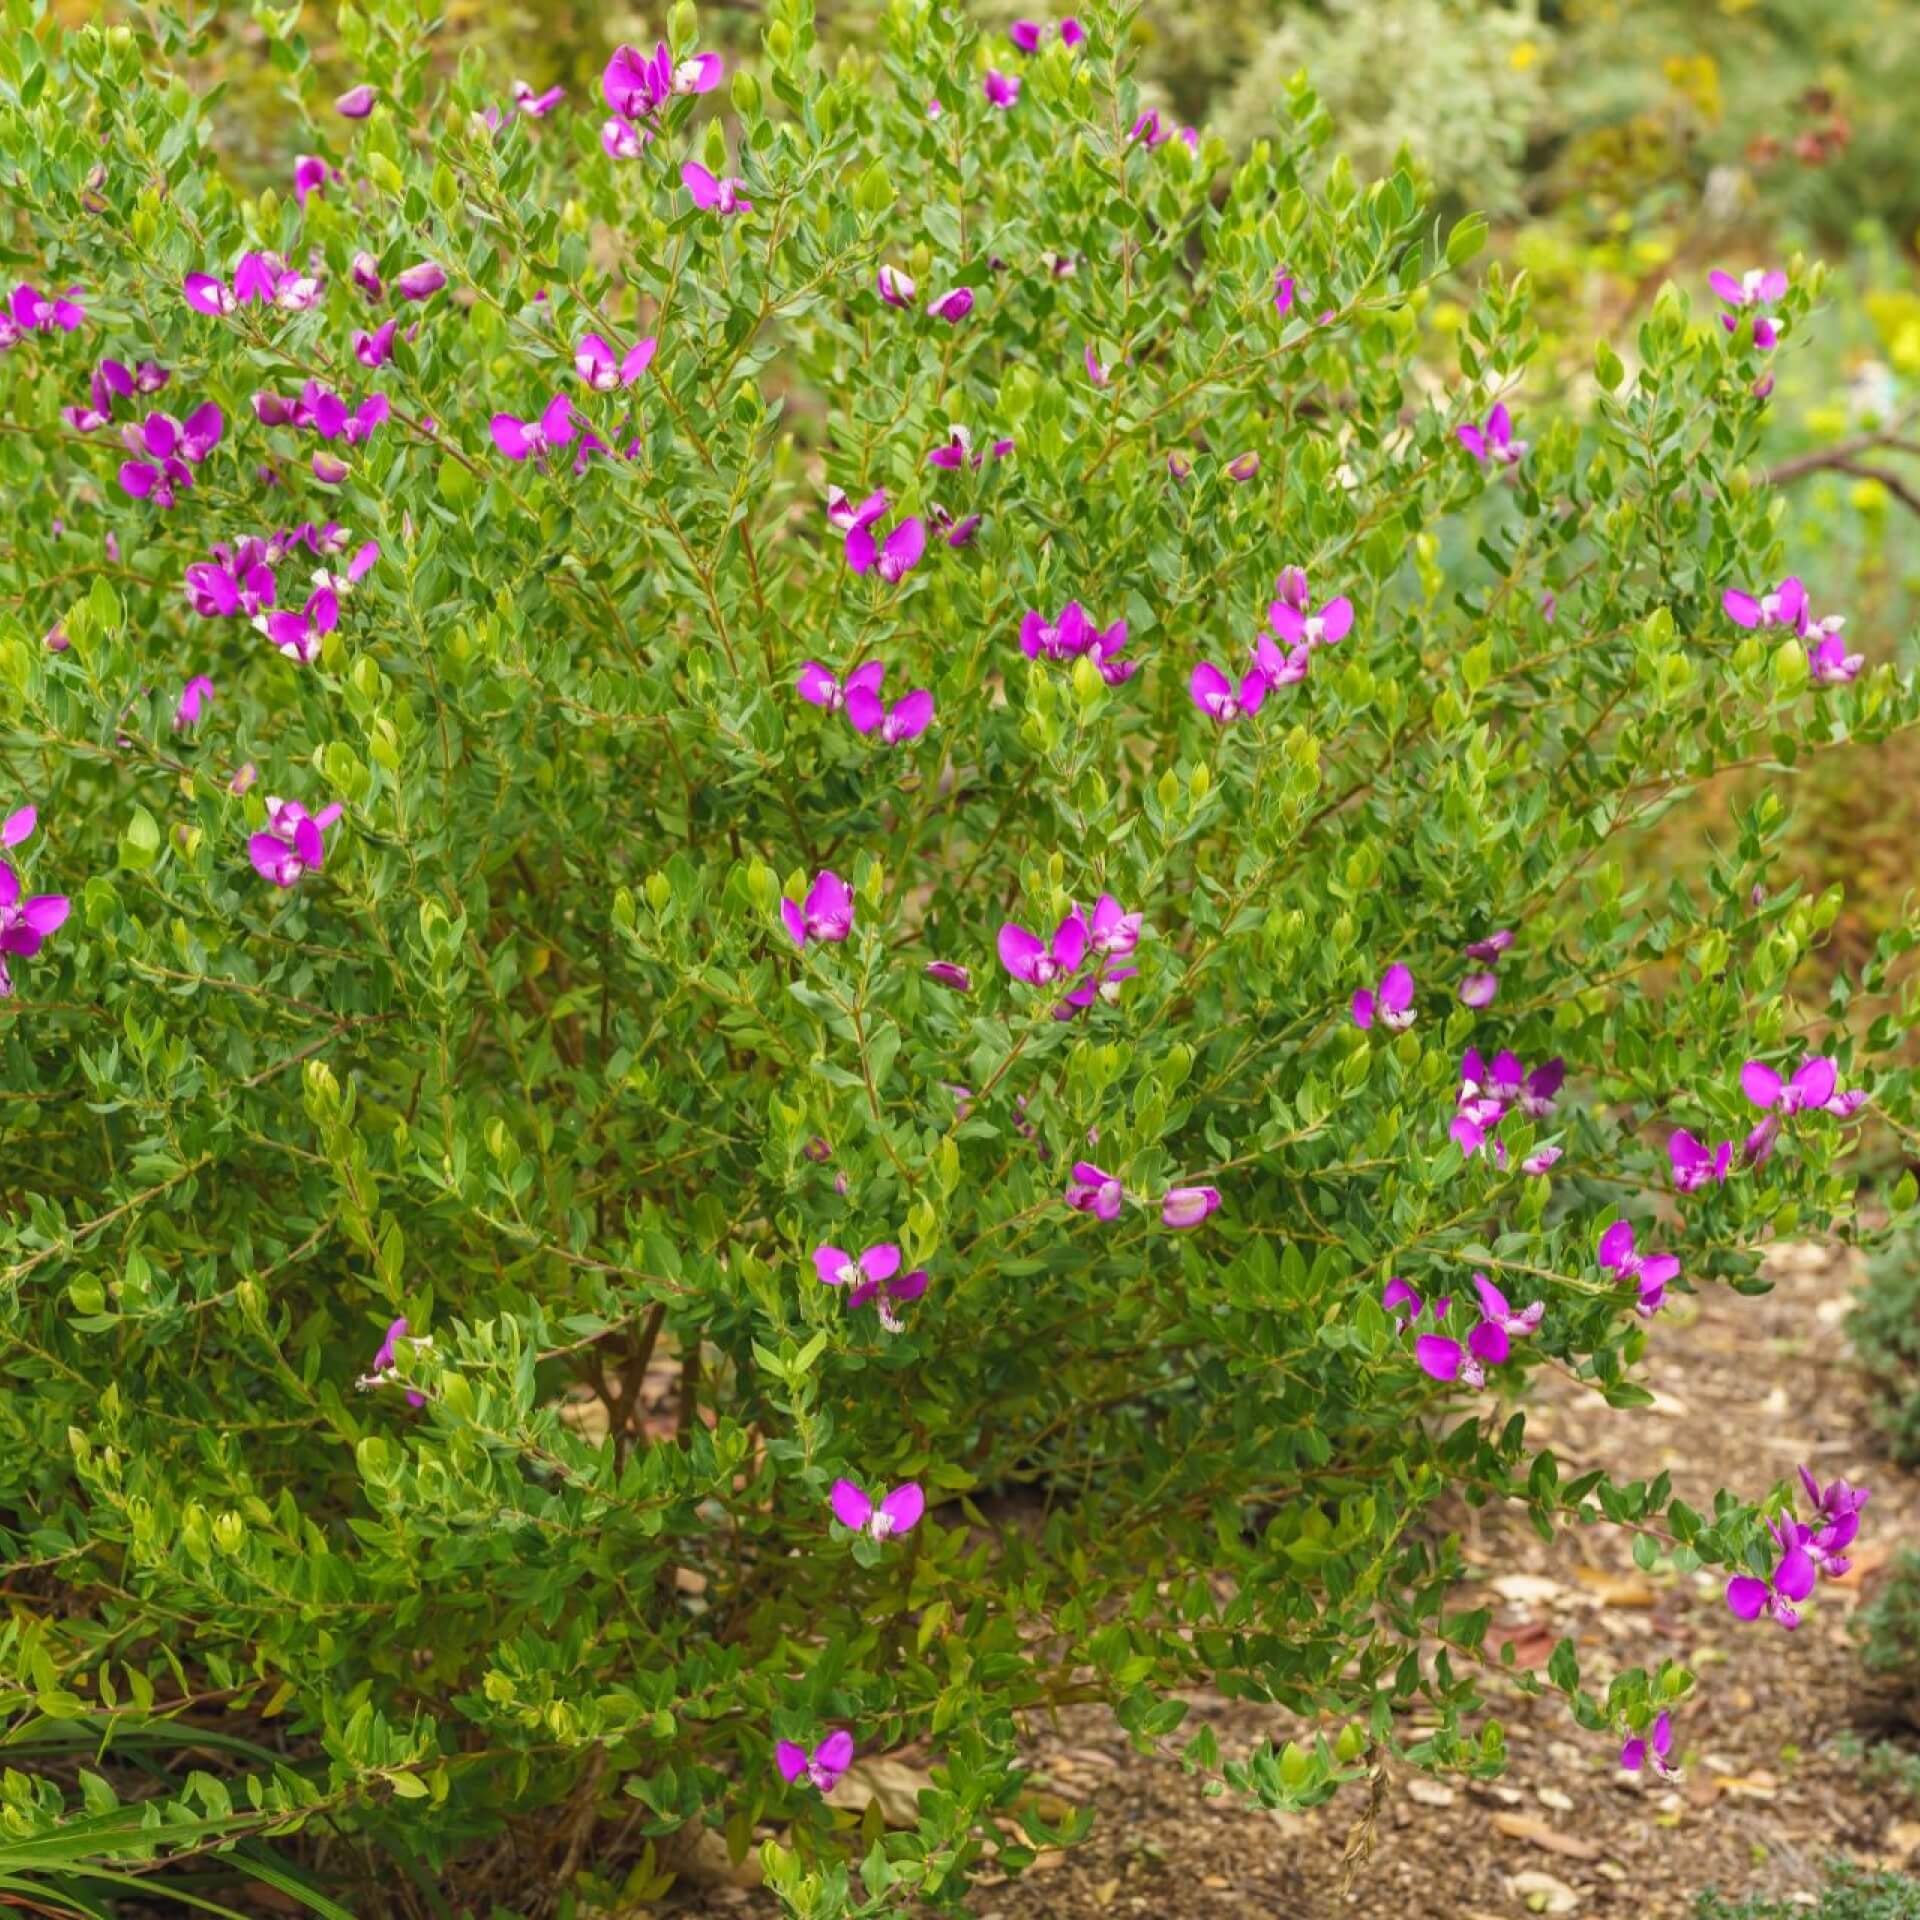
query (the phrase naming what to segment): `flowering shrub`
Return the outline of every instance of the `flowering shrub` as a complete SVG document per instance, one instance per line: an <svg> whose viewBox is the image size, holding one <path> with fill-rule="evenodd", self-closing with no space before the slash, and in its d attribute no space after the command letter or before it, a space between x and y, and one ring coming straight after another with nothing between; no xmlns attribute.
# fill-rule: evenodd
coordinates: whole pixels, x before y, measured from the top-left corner
<svg viewBox="0 0 1920 1920"><path fill-rule="evenodd" d="M1437 1770L1498 1771L1500 1690L1555 1686L1601 1750L1677 1767L1686 1749L1682 1667L1586 1678L1565 1642L1542 1680L1492 1658L1450 1522L1460 1501L1518 1503L1541 1531L1602 1520L1784 1625L1861 1523L1852 1490L1746 1486L1695 1513L1666 1484L1564 1474L1516 1404L1534 1367L1569 1371L1631 1419L1648 1344L1683 1344L1696 1289L1754 1290L1765 1241L1856 1219L1851 1143L1876 1118L1914 1124L1894 932L1860 975L1809 995L1794 972L1838 911L1771 878L1795 764L1920 720L1884 657L1814 675L1827 620L1750 584L1816 568L1747 475L1773 363L1811 322L1817 272L1767 296L1765 320L1667 290L1581 425L1527 407L1528 292L1492 271L1444 363L1422 316L1484 229L1436 238L1406 173L1361 189L1304 82L1243 165L1142 115L1111 10L1008 38L900 0L879 43L821 72L806 0L773 0L757 66L723 74L682 0L658 49L621 49L595 102L436 73L409 0L341 10L345 71L318 73L290 15L269 40L303 153L286 189L245 196L222 177L180 23L0 42L0 153L27 271L4 338L6 808L0 1519L16 1611L3 1633L18 1769L0 1794L4 1870L70 1879L227 1847L300 1889L255 1841L322 1829L498 1900L496 1835L551 1884L693 1823L722 1827L805 1915L960 1901L972 1874L1064 1839L1021 1790L1022 1717L1101 1700L1144 1747L1179 1739L1186 1686L1275 1702L1299 1736L1227 1766L1205 1730L1178 1750L1268 1807L1313 1804L1393 1755ZM1719 769L1778 772L1693 875L1656 894L1636 865L1637 835ZM911 1741L931 1756L916 1829L857 1823L831 1797L852 1768ZM158 1795L141 1758L174 1743L198 1757Z"/></svg>

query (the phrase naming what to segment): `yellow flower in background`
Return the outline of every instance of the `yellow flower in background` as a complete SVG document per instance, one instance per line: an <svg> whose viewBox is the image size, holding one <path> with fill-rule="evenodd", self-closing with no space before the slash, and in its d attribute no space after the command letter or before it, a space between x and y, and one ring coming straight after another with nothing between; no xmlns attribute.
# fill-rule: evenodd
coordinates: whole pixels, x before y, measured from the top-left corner
<svg viewBox="0 0 1920 1920"><path fill-rule="evenodd" d="M1511 68L1517 72L1526 72L1532 69L1540 58L1541 49L1536 41L1524 39L1517 42L1511 49L1508 57Z"/></svg>
<svg viewBox="0 0 1920 1920"><path fill-rule="evenodd" d="M1863 304L1894 367L1904 373L1920 373L1920 296L1908 291L1884 291L1865 294Z"/></svg>

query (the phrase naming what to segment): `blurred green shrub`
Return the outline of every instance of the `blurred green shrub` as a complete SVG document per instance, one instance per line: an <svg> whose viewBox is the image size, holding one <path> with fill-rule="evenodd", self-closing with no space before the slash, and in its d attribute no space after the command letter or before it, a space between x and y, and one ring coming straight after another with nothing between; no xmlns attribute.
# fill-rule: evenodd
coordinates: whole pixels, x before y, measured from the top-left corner
<svg viewBox="0 0 1920 1920"><path fill-rule="evenodd" d="M1712 1890L1702 1895L1696 1910L1697 1920L1920 1920L1920 1880L1902 1873L1871 1871L1842 1860L1830 1863L1817 1906L1809 1906L1803 1899L1763 1897L1732 1902Z"/></svg>
<svg viewBox="0 0 1920 1920"><path fill-rule="evenodd" d="M1920 1465L1920 1247L1911 1235L1902 1236L1869 1263L1869 1276L1848 1328L1863 1365L1876 1387L1876 1420L1896 1461L1907 1466ZM1920 1667L1920 1640L1916 1640L1916 1665Z"/></svg>

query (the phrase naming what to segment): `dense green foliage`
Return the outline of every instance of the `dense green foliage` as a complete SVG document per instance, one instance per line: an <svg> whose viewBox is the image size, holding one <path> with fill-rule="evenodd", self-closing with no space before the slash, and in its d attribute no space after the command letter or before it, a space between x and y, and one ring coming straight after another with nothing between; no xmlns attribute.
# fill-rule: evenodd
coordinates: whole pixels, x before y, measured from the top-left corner
<svg viewBox="0 0 1920 1920"><path fill-rule="evenodd" d="M1875 1415L1893 1458L1906 1466L1920 1465L1920 1259L1910 1236L1900 1237L1873 1261L1848 1327L1857 1353L1875 1388Z"/></svg>
<svg viewBox="0 0 1920 1920"><path fill-rule="evenodd" d="M1851 1132L1823 1113L1793 1121L1769 1161L1673 1203L1666 1136L1744 1132L1739 1063L1822 1050L1901 1125L1916 1119L1897 924L1857 972L1807 981L1839 896L1804 897L1776 871L1797 766L1916 724L1920 697L1880 659L1851 686L1810 690L1802 642L1731 628L1721 590L1772 582L1798 557L1755 461L1766 358L1673 286L1597 364L1591 421L1519 419L1532 451L1503 470L1460 446L1533 352L1526 281L1457 282L1485 229L1438 231L1409 171L1360 187L1304 81L1246 155L1138 141L1125 20L1030 59L1011 111L982 99L989 50L963 15L898 0L878 41L823 70L805 0L775 0L758 62L705 102L676 96L638 159L608 159L592 111L486 124L504 87L469 59L443 93L409 0L342 11L343 50L384 92L365 123L334 120L291 17L270 40L300 144L342 171L310 200L240 194L212 164L186 27L57 36L14 0L0 57L0 180L38 283L85 288L87 329L30 334L0 365L9 538L0 569L0 808L38 807L25 884L75 903L0 1010L0 1682L19 1768L0 1783L0 1885L79 1881L211 1845L340 1834L328 1870L395 1900L389 1858L453 1891L510 1823L535 1879L701 1821L752 1845L797 1913L957 1903L984 1860L1017 1871L1053 1833L1020 1790L1019 1717L1068 1700L1104 1700L1144 1745L1178 1733L1181 1687L1206 1682L1301 1717L1302 1736L1223 1774L1267 1806L1310 1805L1385 1757L1484 1774L1501 1766L1498 1690L1543 1684L1492 1659L1443 1502L1520 1501L1541 1531L1604 1516L1680 1566L1769 1567L1756 1484L1694 1513L1667 1486L1563 1477L1514 1402L1532 1366L1570 1369L1631 1419L1647 1342L1683 1340L1693 1287L1754 1288L1765 1242L1857 1219ZM333 520L382 549L309 666L181 593L213 541ZM61 426L101 352L165 364L173 413L217 400L228 434L169 512L120 492L118 441ZM1378 1300L1390 1274L1466 1303L1476 1269L1546 1314L1482 1393L1436 1386ZM1072 1021L994 960L1003 921L1043 929L1105 891L1146 916L1132 980ZM1352 635L1226 728L1188 698L1197 662L1243 663L1286 565L1356 606ZM936 1769L915 1830L884 1834L781 1780L771 1750L840 1725L866 1754L925 1739ZM828 485L984 520L893 583L852 574L820 507ZM1465 1047L1569 1063L1555 1111L1505 1120L1502 1165L1449 1139ZM872 659L938 704L931 732L891 749L794 697L801 664ZM331 485L248 402L313 378L393 409ZM1683 882L1644 871L1643 837L1708 775L1746 765L1775 775ZM931 1279L896 1336L815 1277L814 1247L897 1241ZM372 375L351 357L357 250L448 270ZM256 248L319 264L318 305L204 316L180 290ZM1021 616L1074 599L1131 629L1132 680L1022 654ZM1580 1725L1609 1742L1692 1685L1671 1662L1585 1691L1571 1642L1549 1669ZM343 808L321 868L278 890L248 863L267 793ZM623 458L506 461L487 428L567 389ZM926 1486L930 1512L906 1539L848 1539L826 1506L835 1477ZM1651 1322L1593 1254L1623 1213L1686 1271ZM825 867L853 884L852 938L794 949L778 914ZM660 344L632 395L573 385L585 330ZM1348 998L1400 961L1418 983L1412 1030L1355 1030ZM1133 1204L1111 1224L1062 1203L1083 1154L1119 1176ZM729 219L689 206L682 160L743 176L753 208ZM1491 1007L1462 1004L1466 945L1513 928ZM1013 453L953 472L926 464L956 424ZM1225 1199L1193 1232L1161 1224L1162 1195L1192 1183ZM145 1765L171 1743L220 1756L156 1795ZM207 672L217 696L197 729L170 725L180 684ZM399 1377L355 1391L395 1316ZM1791 342L1813 323L1814 274L1778 310ZM882 263L919 281L906 311L876 297ZM977 305L951 326L925 300L960 285ZM667 1361L673 1414L652 1418L642 1388ZM1441 285L1465 312L1443 340L1427 325ZM970 967L970 993L931 983L929 959Z"/></svg>

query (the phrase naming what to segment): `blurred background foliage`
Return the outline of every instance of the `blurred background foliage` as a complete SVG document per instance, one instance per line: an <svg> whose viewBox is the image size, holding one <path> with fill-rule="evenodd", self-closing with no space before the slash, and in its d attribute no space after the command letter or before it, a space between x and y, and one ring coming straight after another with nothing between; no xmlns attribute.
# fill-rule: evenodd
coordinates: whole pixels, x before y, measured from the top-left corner
<svg viewBox="0 0 1920 1920"><path fill-rule="evenodd" d="M1662 283L1674 278L1709 312L1706 272L1821 257L1835 270L1824 313L1779 351L1769 461L1792 506L1785 567L1806 577L1818 608L1848 614L1850 644L1869 658L1914 662L1920 551L1920 169L1912 166L1912 103L1920 97L1920 5L1914 0L1174 0L1145 0L1135 26L1147 90L1174 124L1204 126L1240 150L1273 129L1291 73L1307 68L1360 178L1389 173L1403 148L1449 215L1478 207L1497 222L1489 259L1527 270L1543 335L1526 407L1578 413L1589 401L1592 340L1604 336L1631 366L1634 332ZM1849 963L1892 918L1915 873L1920 824L1920 747L1904 737L1873 753L1820 757L1795 784L1801 812L1794 879L1849 890L1832 957ZM564 85L582 112L542 123L541 137L591 139L598 120L598 77L613 46L657 38L665 9L567 0L447 0L441 37L447 64L477 51L506 101L511 81ZM213 8L220 29L202 79L222 93L223 161L242 181L285 191L290 169L269 44L294 21L321 47L332 4ZM757 0L707 0L701 34L733 63L754 59L763 17ZM844 60L865 60L883 0L817 0L823 36ZM975 0L968 10L986 28L1071 9L1071 0ZM1730 813L1732 793L1706 794L1674 824L1675 849ZM54 0L67 20L119 17L125 0ZM1464 311L1432 313L1438 347Z"/></svg>

